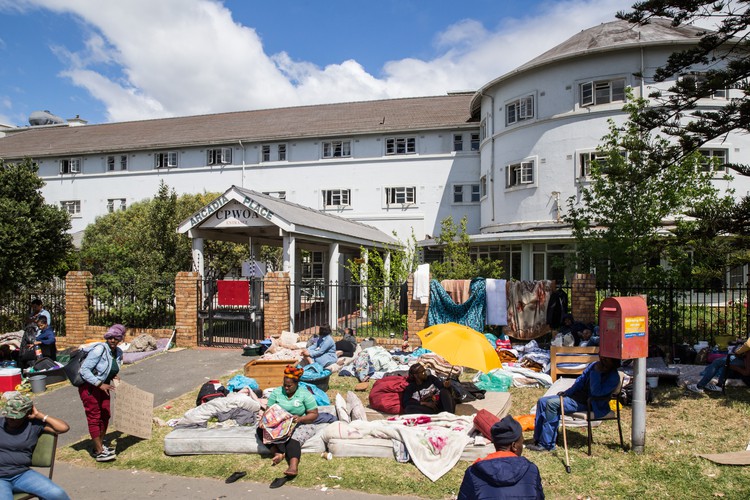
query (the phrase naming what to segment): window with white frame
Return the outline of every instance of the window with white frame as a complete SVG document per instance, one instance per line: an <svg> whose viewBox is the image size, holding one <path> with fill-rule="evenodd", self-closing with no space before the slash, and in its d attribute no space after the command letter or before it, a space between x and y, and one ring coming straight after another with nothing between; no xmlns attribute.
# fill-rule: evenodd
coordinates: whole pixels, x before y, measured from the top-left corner
<svg viewBox="0 0 750 500"><path fill-rule="evenodd" d="M60 174L66 174L81 173L81 168L82 162L81 158L69 158L60 160Z"/></svg>
<svg viewBox="0 0 750 500"><path fill-rule="evenodd" d="M412 154L416 153L416 137L403 137L401 138L386 138L386 155L391 155Z"/></svg>
<svg viewBox="0 0 750 500"><path fill-rule="evenodd" d="M480 142L484 140L489 136L488 129L488 120L487 118L483 118L480 123Z"/></svg>
<svg viewBox="0 0 750 500"><path fill-rule="evenodd" d="M207 165L211 166L214 165L223 165L232 163L232 149L227 147L222 148L213 148L207 150Z"/></svg>
<svg viewBox="0 0 750 500"><path fill-rule="evenodd" d="M277 145L277 151L278 161L286 161L287 159L287 148L286 144L281 144Z"/></svg>
<svg viewBox="0 0 750 500"><path fill-rule="evenodd" d="M471 136L471 151L479 151L480 147L480 134L478 133L472 133Z"/></svg>
<svg viewBox="0 0 750 500"><path fill-rule="evenodd" d="M107 208L108 212L111 213L117 210L125 210L127 207L125 198L119 198L117 199L108 199Z"/></svg>
<svg viewBox="0 0 750 500"><path fill-rule="evenodd" d="M61 201L60 204L62 209L67 211L71 216L75 216L81 213L81 200L68 200L66 201Z"/></svg>
<svg viewBox="0 0 750 500"><path fill-rule="evenodd" d="M453 139L453 151L462 151L463 149L463 135L461 134L454 134Z"/></svg>
<svg viewBox="0 0 750 500"><path fill-rule="evenodd" d="M617 79L584 82L580 84L580 106L586 106L597 105L621 101L625 100L625 78L619 78Z"/></svg>
<svg viewBox="0 0 750 500"><path fill-rule="evenodd" d="M488 176L484 175L480 177L480 198L483 198L487 196L487 177Z"/></svg>
<svg viewBox="0 0 750 500"><path fill-rule="evenodd" d="M707 172L714 172L721 173L726 172L727 154L727 149L700 149L699 152L702 156L701 163L701 170Z"/></svg>
<svg viewBox="0 0 750 500"><path fill-rule="evenodd" d="M389 187L385 188L386 198L386 205L399 204L412 204L416 203L416 189L413 185L409 187Z"/></svg>
<svg viewBox="0 0 750 500"><path fill-rule="evenodd" d="M592 151L590 152L585 152L579 153L578 160L577 179L586 179L590 178L591 173L592 161L601 164L607 161L607 155L600 152Z"/></svg>
<svg viewBox="0 0 750 500"><path fill-rule="evenodd" d="M277 144L273 145L267 144L262 146L261 155L261 162L282 161L287 161L287 144Z"/></svg>
<svg viewBox="0 0 750 500"><path fill-rule="evenodd" d="M351 141L347 140L336 140L332 141L327 141L323 142L323 158L328 158L351 157Z"/></svg>
<svg viewBox="0 0 750 500"><path fill-rule="evenodd" d="M532 185L534 182L534 161L529 160L511 164L506 166L506 187L509 188L519 186Z"/></svg>
<svg viewBox="0 0 750 500"><path fill-rule="evenodd" d="M107 158L107 170L110 171L123 170L127 170L128 164L128 159L127 155L108 155Z"/></svg>
<svg viewBox="0 0 750 500"><path fill-rule="evenodd" d="M700 72L696 71L680 77L680 83L685 87L692 90L696 90L707 83L708 77L706 72ZM729 95L729 88L715 89L712 94L708 97L720 99L727 99Z"/></svg>
<svg viewBox="0 0 750 500"><path fill-rule="evenodd" d="M172 151L170 152L159 152L154 154L154 164L155 168L170 168L178 166L178 156L177 152Z"/></svg>
<svg viewBox="0 0 750 500"><path fill-rule="evenodd" d="M480 184L454 184L453 189L453 204L461 204L478 203L480 200Z"/></svg>
<svg viewBox="0 0 750 500"><path fill-rule="evenodd" d="M329 190L323 190L323 202L325 207L333 207L350 206L350 189L331 189Z"/></svg>
<svg viewBox="0 0 750 500"><path fill-rule="evenodd" d="M509 125L534 118L534 95L528 95L521 98L506 103L506 125Z"/></svg>
<svg viewBox="0 0 750 500"><path fill-rule="evenodd" d="M263 145L262 148L262 154L261 161L266 162L272 161L271 160L271 146L269 145Z"/></svg>

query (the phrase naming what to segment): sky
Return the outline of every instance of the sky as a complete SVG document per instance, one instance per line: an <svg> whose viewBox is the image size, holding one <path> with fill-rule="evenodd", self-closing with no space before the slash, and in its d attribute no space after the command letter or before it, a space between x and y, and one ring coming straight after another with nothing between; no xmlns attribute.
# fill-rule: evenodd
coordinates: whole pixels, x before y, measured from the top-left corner
<svg viewBox="0 0 750 500"><path fill-rule="evenodd" d="M475 90L587 28L614 20L616 12L629 9L635 0L276 0L0 0L0 123L25 127L32 111L45 110L66 119L78 116L91 124L316 104L445 94L454 91Z"/></svg>

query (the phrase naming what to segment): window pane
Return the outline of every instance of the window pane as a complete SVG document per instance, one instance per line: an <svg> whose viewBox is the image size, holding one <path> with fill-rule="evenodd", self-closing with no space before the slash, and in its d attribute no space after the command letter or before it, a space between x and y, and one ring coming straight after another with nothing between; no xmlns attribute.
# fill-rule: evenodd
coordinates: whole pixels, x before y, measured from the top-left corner
<svg viewBox="0 0 750 500"><path fill-rule="evenodd" d="M471 201L474 202L479 202L480 200L481 195L480 190L480 185L478 184L474 184L470 186L472 191L471 194Z"/></svg>
<svg viewBox="0 0 750 500"><path fill-rule="evenodd" d="M453 199L454 203L462 203L463 201L463 186L461 185L454 185Z"/></svg>

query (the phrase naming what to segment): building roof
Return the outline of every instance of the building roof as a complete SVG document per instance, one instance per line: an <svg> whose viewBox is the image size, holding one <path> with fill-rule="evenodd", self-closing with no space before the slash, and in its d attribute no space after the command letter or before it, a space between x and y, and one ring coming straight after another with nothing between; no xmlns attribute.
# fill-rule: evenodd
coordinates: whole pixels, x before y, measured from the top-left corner
<svg viewBox="0 0 750 500"><path fill-rule="evenodd" d="M94 154L180 147L235 144L239 142L267 142L316 137L337 137L376 133L396 133L472 126L469 107L473 93L456 93L443 96L410 98L318 105L236 112L72 127L27 128L11 133L0 139L0 158L10 159L83 154Z"/></svg>
<svg viewBox="0 0 750 500"><path fill-rule="evenodd" d="M474 96L471 106L473 111L477 111L481 102L481 93L511 77L529 70L555 62L598 53L632 49L633 47L675 45L695 45L707 30L701 28L685 25L674 27L669 19L655 18L648 24L640 25L621 20L606 23L584 30L512 71L484 85Z"/></svg>

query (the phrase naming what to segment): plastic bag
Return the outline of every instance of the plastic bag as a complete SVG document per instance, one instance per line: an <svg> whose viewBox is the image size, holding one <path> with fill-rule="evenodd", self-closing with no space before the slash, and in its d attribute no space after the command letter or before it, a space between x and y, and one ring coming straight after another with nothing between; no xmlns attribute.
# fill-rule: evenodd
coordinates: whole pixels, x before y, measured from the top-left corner
<svg viewBox="0 0 750 500"><path fill-rule="evenodd" d="M535 426L535 414L526 414L524 415L515 416L513 417L521 426L523 432L527 431L534 430Z"/></svg>
<svg viewBox="0 0 750 500"><path fill-rule="evenodd" d="M479 373L477 377L475 377L474 384L480 389L491 392L507 392L512 383L512 376L510 376L496 372L490 372L489 374Z"/></svg>

